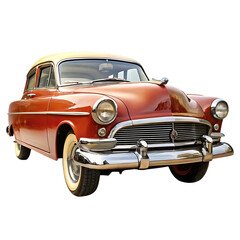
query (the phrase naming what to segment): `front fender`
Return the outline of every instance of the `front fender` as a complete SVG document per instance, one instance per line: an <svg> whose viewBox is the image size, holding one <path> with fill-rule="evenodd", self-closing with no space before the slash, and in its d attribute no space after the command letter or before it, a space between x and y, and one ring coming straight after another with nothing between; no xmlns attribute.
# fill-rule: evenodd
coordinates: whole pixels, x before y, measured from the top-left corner
<svg viewBox="0 0 240 240"><path fill-rule="evenodd" d="M76 93L59 93L51 99L50 102L48 112L63 112L67 114L61 115L48 115L48 134L50 150L51 154L54 154L56 151L56 137L59 126L63 124L68 124L73 130L77 138L77 139L84 138L100 138L98 135L98 130L103 127L107 128L106 129L106 135L107 137L113 126L120 122L129 120L129 115L126 107L122 101L113 97L109 97L117 103L118 107L118 113L116 118L111 124L107 125L101 125L96 123L93 119L91 113L92 108L95 102L100 99L107 96L100 94ZM76 112L89 113L81 116L71 115L71 112Z"/></svg>
<svg viewBox="0 0 240 240"><path fill-rule="evenodd" d="M214 100L218 98L214 97L210 97L199 95L197 95L189 94L188 97L196 101L201 107L205 114L206 118L212 125L212 126L217 123L219 124L219 130L216 132L220 132L221 131L222 121L214 118L211 113L211 105Z"/></svg>

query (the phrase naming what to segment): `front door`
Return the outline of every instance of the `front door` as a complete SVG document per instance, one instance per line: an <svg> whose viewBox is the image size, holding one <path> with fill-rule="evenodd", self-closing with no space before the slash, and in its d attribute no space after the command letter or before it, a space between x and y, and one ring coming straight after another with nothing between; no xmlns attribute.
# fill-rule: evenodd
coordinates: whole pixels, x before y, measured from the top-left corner
<svg viewBox="0 0 240 240"><path fill-rule="evenodd" d="M47 130L48 122L48 117L47 113L50 101L52 97L56 92L56 88L53 65L49 64L45 64L37 68L35 76L29 76L29 81L27 85L26 90L21 101L20 108L21 115L20 117L21 121L20 136L22 141L28 144L45 151L49 152L48 134ZM35 77L36 79L35 84L31 83L31 79Z"/></svg>

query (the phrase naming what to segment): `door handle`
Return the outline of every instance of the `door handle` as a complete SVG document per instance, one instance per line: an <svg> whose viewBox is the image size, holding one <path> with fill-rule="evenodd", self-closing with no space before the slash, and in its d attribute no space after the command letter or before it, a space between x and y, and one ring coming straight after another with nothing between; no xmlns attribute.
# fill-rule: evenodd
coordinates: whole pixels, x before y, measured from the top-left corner
<svg viewBox="0 0 240 240"><path fill-rule="evenodd" d="M30 98L35 96L37 94L31 93L26 95L29 97L30 97Z"/></svg>

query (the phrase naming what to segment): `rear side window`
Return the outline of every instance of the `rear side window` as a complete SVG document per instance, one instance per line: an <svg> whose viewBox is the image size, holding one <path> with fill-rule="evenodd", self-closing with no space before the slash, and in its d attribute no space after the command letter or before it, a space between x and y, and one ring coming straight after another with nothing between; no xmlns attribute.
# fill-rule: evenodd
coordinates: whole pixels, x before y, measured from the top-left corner
<svg viewBox="0 0 240 240"><path fill-rule="evenodd" d="M46 88L48 85L50 74L51 67L49 65L48 67L42 68L40 70L39 79L37 87L40 88Z"/></svg>
<svg viewBox="0 0 240 240"><path fill-rule="evenodd" d="M56 86L55 80L54 73L52 66L46 66L48 67L44 67L40 68L39 77L38 81L37 88L41 88L54 87Z"/></svg>
<svg viewBox="0 0 240 240"><path fill-rule="evenodd" d="M36 74L35 72L34 74L30 75L28 82L27 89L25 90L30 90L34 89L35 86Z"/></svg>

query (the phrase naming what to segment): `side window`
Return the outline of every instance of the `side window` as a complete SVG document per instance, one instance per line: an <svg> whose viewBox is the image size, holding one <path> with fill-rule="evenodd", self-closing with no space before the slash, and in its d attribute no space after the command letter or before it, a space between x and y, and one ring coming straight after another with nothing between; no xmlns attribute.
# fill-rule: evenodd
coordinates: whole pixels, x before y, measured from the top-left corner
<svg viewBox="0 0 240 240"><path fill-rule="evenodd" d="M38 81L37 88L41 88L54 87L56 86L54 72L52 66L46 66L48 67L44 67L40 68L39 77Z"/></svg>
<svg viewBox="0 0 240 240"><path fill-rule="evenodd" d="M56 87L56 83L55 79L54 70L52 66L51 69L51 70L49 82L49 87L51 88L52 87Z"/></svg>
<svg viewBox="0 0 240 240"><path fill-rule="evenodd" d="M47 67L40 68L39 78L38 81L37 88L46 88L48 85L50 74L51 67L49 66Z"/></svg>
<svg viewBox="0 0 240 240"><path fill-rule="evenodd" d="M30 75L29 78L27 88L26 90L30 90L34 89L35 85L36 75L35 71L34 74Z"/></svg>

